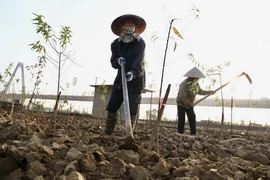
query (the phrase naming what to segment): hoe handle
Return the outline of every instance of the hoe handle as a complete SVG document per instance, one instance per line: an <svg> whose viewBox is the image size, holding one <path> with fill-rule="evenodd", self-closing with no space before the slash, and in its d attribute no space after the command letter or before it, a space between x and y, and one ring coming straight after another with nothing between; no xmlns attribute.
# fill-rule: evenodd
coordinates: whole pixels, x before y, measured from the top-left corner
<svg viewBox="0 0 270 180"><path fill-rule="evenodd" d="M121 62L121 67L122 83L123 96L124 112L125 124L126 132L126 136L129 137L129 136L133 138L133 131L131 125L131 120L130 113L129 102L128 93L126 77L125 68L124 62Z"/></svg>
<svg viewBox="0 0 270 180"><path fill-rule="evenodd" d="M242 73L238 75L235 79L236 79L244 75L245 75L248 80L250 83L251 85L252 81L250 77L249 76L249 75L244 72L242 72ZM209 94L205 96L197 101L193 104L193 108L195 106L202 101L211 95L213 94ZM226 86L232 82L232 81L233 80L229 81L221 86L215 90L214 91L215 93L219 90Z"/></svg>

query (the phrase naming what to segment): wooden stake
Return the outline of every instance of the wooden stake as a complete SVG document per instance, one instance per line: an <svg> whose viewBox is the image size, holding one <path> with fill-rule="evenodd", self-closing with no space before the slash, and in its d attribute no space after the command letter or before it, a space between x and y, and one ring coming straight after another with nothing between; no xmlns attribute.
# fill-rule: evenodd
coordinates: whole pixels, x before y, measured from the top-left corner
<svg viewBox="0 0 270 180"><path fill-rule="evenodd" d="M248 135L248 133L250 129L250 128L252 125L251 121L250 119L249 125L247 130L246 135Z"/></svg>
<svg viewBox="0 0 270 180"><path fill-rule="evenodd" d="M149 151L153 149L152 148L154 143L155 138L157 141L157 147L158 145L158 132L160 123L163 113L168 97L170 90L171 84L169 84L166 91L163 101L161 105L161 107L159 107L158 115L157 120L157 122L153 132L151 136L151 138L148 148ZM158 154L159 152L159 151L158 149ZM159 149L159 147L157 148Z"/></svg>
<svg viewBox="0 0 270 180"><path fill-rule="evenodd" d="M12 104L10 113L9 117L12 117L13 112L14 108L15 101L13 101Z"/></svg>

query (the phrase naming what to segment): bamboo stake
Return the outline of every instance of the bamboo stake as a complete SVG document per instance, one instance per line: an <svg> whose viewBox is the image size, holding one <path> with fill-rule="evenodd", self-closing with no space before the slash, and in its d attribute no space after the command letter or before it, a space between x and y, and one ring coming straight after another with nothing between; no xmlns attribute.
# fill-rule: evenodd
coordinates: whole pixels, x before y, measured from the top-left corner
<svg viewBox="0 0 270 180"><path fill-rule="evenodd" d="M14 110L14 106L15 102L14 100L12 103L10 114L9 117L11 118Z"/></svg>
<svg viewBox="0 0 270 180"><path fill-rule="evenodd" d="M233 97L231 97L231 135L233 132Z"/></svg>
<svg viewBox="0 0 270 180"><path fill-rule="evenodd" d="M166 91L165 96L163 100L163 102L160 108L159 108L160 110L158 112L158 116L156 125L153 132L151 136L151 138L148 148L149 151L152 150L152 149L155 139L157 140L157 144L158 152L159 154L158 139L158 132L160 123L165 107L168 97L170 90L171 84L169 84Z"/></svg>

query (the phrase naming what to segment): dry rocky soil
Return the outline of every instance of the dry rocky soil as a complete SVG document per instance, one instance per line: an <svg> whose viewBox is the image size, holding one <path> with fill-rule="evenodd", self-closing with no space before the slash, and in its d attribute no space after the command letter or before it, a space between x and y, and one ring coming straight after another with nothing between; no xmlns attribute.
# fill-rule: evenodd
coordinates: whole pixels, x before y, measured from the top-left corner
<svg viewBox="0 0 270 180"><path fill-rule="evenodd" d="M104 135L102 131L106 121L87 116L76 116L60 114L54 119L52 113L16 111L12 112L0 108L0 180L18 180L22 179L31 180L114 180L118 179L129 180L198 180L265 180L270 179L270 131L251 131L247 134L223 132L214 129L206 131L198 127L197 136L181 135L177 133L176 127L167 127L163 124L159 128L157 137L151 144L151 139L155 126L139 123L134 132L135 143L139 146L138 151L119 149L120 145L124 143L125 128L124 123L119 123L111 136Z"/></svg>

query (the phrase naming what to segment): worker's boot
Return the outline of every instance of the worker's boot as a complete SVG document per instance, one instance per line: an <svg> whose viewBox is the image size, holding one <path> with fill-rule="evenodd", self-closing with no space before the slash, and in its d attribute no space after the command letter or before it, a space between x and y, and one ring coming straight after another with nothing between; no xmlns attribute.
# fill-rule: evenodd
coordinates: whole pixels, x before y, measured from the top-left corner
<svg viewBox="0 0 270 180"><path fill-rule="evenodd" d="M117 113L108 112L107 118L106 125L104 132L108 135L111 135L113 132L117 122L119 115L119 113L115 112Z"/></svg>

